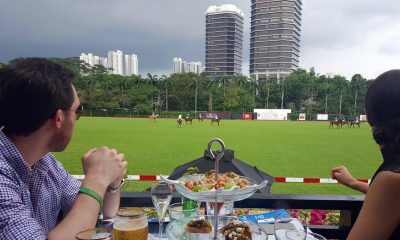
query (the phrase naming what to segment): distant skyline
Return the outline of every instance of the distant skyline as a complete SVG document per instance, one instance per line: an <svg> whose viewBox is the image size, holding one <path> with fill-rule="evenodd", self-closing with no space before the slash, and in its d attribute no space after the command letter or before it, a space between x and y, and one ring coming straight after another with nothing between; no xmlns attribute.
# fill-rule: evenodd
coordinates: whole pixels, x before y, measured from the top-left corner
<svg viewBox="0 0 400 240"><path fill-rule="evenodd" d="M110 50L116 49L137 54L140 61L139 73L144 76L148 72L159 76L172 74L172 60L176 56L204 63L205 47L205 12L210 5L234 4L243 11L245 18L244 22L243 73L248 76L249 64L250 0L233 0L229 1L211 0L194 1L180 0L137 0L133 1L125 0L116 1L96 0L33 0L0 0L0 27L2 31L0 39L0 62L6 62L18 57L78 57L83 52L103 56ZM389 69L400 68L400 16L397 11L400 7L400 0L354 0L350 1L324 0L303 0L300 67L307 69L314 67L319 74L333 73L346 76L349 80L353 74L358 73L370 79Z"/></svg>

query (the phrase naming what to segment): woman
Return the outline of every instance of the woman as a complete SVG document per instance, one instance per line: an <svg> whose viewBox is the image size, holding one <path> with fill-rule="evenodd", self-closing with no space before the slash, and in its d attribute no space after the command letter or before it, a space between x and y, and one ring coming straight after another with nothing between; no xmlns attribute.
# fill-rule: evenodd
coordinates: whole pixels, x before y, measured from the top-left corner
<svg viewBox="0 0 400 240"><path fill-rule="evenodd" d="M368 120L372 128L373 138L379 146L384 160L373 177L369 186L359 182L352 177L345 167L339 167L332 169L332 178L336 179L341 183L354 189L367 193L360 213L348 237L349 240L357 240L400 239L400 70L391 70L380 75L372 84L368 90L365 101L365 107Z"/></svg>

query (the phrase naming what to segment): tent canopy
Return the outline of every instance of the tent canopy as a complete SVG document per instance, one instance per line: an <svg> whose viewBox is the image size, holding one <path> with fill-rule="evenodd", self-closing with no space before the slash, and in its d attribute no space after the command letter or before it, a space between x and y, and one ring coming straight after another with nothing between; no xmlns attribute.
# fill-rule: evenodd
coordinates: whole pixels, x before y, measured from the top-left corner
<svg viewBox="0 0 400 240"><path fill-rule="evenodd" d="M230 149L226 149L224 155L219 162L219 172L224 173L230 171L234 172L239 175L247 177L252 179L258 184L264 181L264 180L268 180L268 185L264 188L258 190L263 193L270 193L270 189L274 181L274 177L266 173L259 170L256 166L252 166L238 159L234 158L234 151ZM181 177L185 173L188 168L193 167L197 167L200 173L202 174L214 169L215 169L215 161L212 157L211 153L205 149L204 156L177 167L174 170L169 176L169 179L175 180ZM215 151L214 154L216 156L221 152L219 151Z"/></svg>

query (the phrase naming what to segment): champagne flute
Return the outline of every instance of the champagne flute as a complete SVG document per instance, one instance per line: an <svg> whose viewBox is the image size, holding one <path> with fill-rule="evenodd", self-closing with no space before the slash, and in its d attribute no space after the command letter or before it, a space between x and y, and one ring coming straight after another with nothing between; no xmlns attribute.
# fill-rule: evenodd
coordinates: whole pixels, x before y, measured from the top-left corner
<svg viewBox="0 0 400 240"><path fill-rule="evenodd" d="M165 182L158 181L154 182L151 189L152 201L157 211L157 214L159 218L159 239L162 239L163 224L166 211L171 201L172 197L173 186Z"/></svg>

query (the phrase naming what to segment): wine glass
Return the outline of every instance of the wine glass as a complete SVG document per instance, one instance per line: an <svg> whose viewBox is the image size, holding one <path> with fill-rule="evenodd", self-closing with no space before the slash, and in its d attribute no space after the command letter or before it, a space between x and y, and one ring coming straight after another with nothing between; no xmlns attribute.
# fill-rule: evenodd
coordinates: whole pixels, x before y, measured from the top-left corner
<svg viewBox="0 0 400 240"><path fill-rule="evenodd" d="M157 210L157 214L159 218L159 239L162 239L162 234L163 228L162 228L164 220L165 214L171 201L172 197L173 187L172 185L165 182L159 181L155 181L157 182L153 182L151 190L152 200L153 204Z"/></svg>
<svg viewBox="0 0 400 240"><path fill-rule="evenodd" d="M300 219L298 220L301 221L296 223L291 221L298 221L291 218L281 216L281 214L279 214L275 217L274 230L275 240L305 240L307 236L307 224L303 225L302 223L306 223L305 218L303 215L304 219Z"/></svg>

